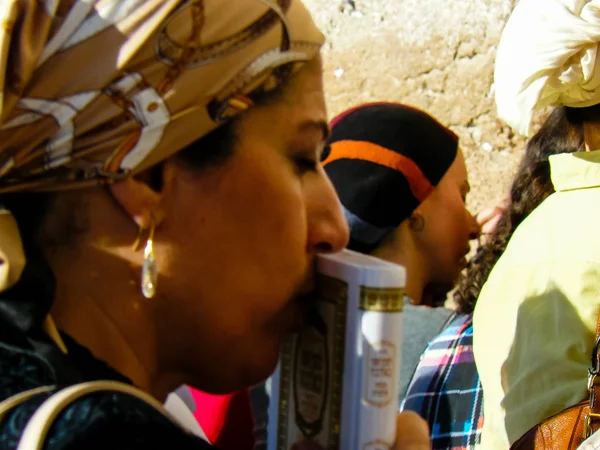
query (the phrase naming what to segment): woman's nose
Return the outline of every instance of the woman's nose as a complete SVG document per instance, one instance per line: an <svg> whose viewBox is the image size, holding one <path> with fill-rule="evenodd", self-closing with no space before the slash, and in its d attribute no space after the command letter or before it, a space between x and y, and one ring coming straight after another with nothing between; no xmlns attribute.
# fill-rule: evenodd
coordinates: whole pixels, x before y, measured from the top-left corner
<svg viewBox="0 0 600 450"><path fill-rule="evenodd" d="M323 182L321 183L321 188L309 194L308 222L309 230L308 242L309 250L315 253L334 253L342 250L347 246L349 239L349 228L341 208L341 204L331 183L323 172Z"/></svg>

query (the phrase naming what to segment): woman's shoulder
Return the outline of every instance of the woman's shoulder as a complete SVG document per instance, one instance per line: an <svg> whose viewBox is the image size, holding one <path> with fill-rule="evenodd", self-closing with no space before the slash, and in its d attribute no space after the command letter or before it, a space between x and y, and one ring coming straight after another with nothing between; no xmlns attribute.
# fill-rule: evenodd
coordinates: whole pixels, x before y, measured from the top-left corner
<svg viewBox="0 0 600 450"><path fill-rule="evenodd" d="M555 266L568 265L572 262L588 262L600 264L600 240L594 239L593 234L587 231L586 224L595 223L600 219L600 211L590 207L585 207L574 201L570 194L574 192L567 191L551 195L529 214L515 230L504 252L496 266L504 266L508 269L513 268L517 271L524 267L531 271L536 267L550 264ZM593 190L595 196L600 196L600 188L586 190L588 195ZM589 201L588 206L595 204Z"/></svg>
<svg viewBox="0 0 600 450"><path fill-rule="evenodd" d="M78 400L69 405L55 420L45 440L46 444L45 448L51 450L88 448L135 449L162 448L199 449L211 449L210 445L201 439L185 431L173 422L140 399L121 393L97 393ZM18 443L30 419L38 409L55 391L39 394L16 407L0 424L0 448L7 449L17 448Z"/></svg>
<svg viewBox="0 0 600 450"><path fill-rule="evenodd" d="M144 401L130 394L118 392L97 392L83 397L71 403L57 416L47 436L45 448L50 450L83 448L142 449L157 448L206 449L212 448L207 442L185 431L166 416ZM17 351L5 346L0 346L0 449L15 449L29 421L41 405L60 389L54 386L55 380L52 368L48 366L39 358L25 351ZM48 386L46 391L40 392L11 408L2 416L3 403L18 394Z"/></svg>
<svg viewBox="0 0 600 450"><path fill-rule="evenodd" d="M55 377L52 368L34 354L21 349L17 349L0 342L0 402L1 402L12 396L20 393L26 391L44 386L50 386L55 384Z"/></svg>

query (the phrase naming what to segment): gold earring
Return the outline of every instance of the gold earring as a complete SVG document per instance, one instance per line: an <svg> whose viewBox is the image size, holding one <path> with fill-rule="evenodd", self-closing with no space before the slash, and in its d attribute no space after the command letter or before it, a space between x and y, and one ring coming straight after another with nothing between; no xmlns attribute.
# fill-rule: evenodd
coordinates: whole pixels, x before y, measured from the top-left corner
<svg viewBox="0 0 600 450"><path fill-rule="evenodd" d="M153 217L151 218L146 243L144 250L144 261L141 274L141 291L145 298L150 299L154 297L156 293L157 287L158 276L156 260L153 245L155 225ZM140 229L138 236L134 245L134 249L138 248L141 240L141 236L144 230Z"/></svg>

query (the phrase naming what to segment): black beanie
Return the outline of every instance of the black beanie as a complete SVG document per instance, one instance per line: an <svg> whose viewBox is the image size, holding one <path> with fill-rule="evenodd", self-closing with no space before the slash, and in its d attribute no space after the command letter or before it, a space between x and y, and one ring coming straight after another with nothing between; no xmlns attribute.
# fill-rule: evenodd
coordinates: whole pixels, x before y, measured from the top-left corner
<svg viewBox="0 0 600 450"><path fill-rule="evenodd" d="M413 212L431 193L455 160L458 149L458 137L450 130L424 112L405 105L386 103L373 103L359 106L343 113L333 120L331 133L328 139L323 164L340 198L350 229L350 249L365 253L371 252Z"/></svg>

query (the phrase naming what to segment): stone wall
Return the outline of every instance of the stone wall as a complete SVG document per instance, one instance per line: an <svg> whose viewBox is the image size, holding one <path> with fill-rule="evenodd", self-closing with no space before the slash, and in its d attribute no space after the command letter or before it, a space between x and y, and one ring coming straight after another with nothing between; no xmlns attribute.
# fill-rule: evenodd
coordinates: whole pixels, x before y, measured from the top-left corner
<svg viewBox="0 0 600 450"><path fill-rule="evenodd" d="M509 0L304 0L328 38L324 51L326 92L331 117L349 107L363 102L383 100L403 102L425 110L450 127L459 135L469 171L472 190L468 203L473 212L504 197L523 147L524 139L514 135L508 127L496 118L493 96L493 66L496 47L503 27L516 1Z"/></svg>

